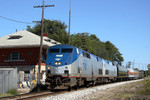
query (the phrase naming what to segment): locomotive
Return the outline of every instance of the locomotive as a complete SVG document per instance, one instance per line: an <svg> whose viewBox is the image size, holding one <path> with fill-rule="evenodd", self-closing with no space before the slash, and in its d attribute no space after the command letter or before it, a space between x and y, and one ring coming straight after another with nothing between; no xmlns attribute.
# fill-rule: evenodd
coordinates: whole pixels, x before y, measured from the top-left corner
<svg viewBox="0 0 150 100"><path fill-rule="evenodd" d="M112 62L101 58L74 46L69 45L65 45L59 44L60 45L56 45L49 48L47 52L46 67L46 78L45 83L49 85L51 89L64 88L68 88L82 86L86 86L98 84L103 83L118 81L126 80L130 79L134 79L134 74L135 74L134 70L131 70L126 68L122 66L118 66L113 63Z"/></svg>

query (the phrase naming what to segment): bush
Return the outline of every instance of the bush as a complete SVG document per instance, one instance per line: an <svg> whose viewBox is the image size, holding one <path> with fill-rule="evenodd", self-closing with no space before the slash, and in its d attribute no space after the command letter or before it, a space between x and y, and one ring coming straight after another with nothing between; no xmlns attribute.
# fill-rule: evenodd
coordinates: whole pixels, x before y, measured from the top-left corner
<svg viewBox="0 0 150 100"><path fill-rule="evenodd" d="M146 77L144 80L143 82L142 80L143 87L140 92L140 94L146 95L150 95L150 77Z"/></svg>
<svg viewBox="0 0 150 100"><path fill-rule="evenodd" d="M150 77L149 77L147 78L146 78L144 82L144 86L145 94L150 94Z"/></svg>
<svg viewBox="0 0 150 100"><path fill-rule="evenodd" d="M11 89L7 91L7 93L13 95L17 95L18 93L17 89Z"/></svg>

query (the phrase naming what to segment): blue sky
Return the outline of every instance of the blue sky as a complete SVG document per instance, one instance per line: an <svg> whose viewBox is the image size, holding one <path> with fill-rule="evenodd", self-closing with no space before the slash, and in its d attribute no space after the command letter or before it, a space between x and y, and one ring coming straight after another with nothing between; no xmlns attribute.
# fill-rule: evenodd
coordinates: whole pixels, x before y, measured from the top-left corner
<svg viewBox="0 0 150 100"><path fill-rule="evenodd" d="M102 41L111 41L119 50L123 55L125 62L125 63L129 61L135 61L135 66L139 67L140 68L144 67L146 64L150 63L150 47L149 43L150 31L150 0L72 0L71 25L71 34L77 33L80 32L89 32L89 33L97 35L98 38ZM38 21L41 20L41 13L42 9L40 8L33 8L33 6L42 5L42 0L2 0L0 6L0 16L2 16L20 21L30 22L34 21ZM59 20L63 22L68 25L69 9L69 0L45 0L45 4L50 5L54 3L55 7L46 8L45 11L45 18L48 19L55 20ZM0 18L0 26L1 28L0 33L0 37L13 33L18 29L18 31L23 30L21 29L26 29L27 25L33 26L36 24L26 24L18 23L10 21Z"/></svg>

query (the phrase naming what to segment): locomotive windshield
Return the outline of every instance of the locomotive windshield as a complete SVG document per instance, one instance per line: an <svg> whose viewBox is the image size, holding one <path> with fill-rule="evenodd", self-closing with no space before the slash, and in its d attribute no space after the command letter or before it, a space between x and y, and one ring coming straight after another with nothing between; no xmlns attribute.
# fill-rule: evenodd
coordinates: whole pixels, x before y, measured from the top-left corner
<svg viewBox="0 0 150 100"><path fill-rule="evenodd" d="M59 53L59 49L51 49L50 48L49 53Z"/></svg>
<svg viewBox="0 0 150 100"><path fill-rule="evenodd" d="M61 51L61 53L72 53L73 49L71 48L63 48Z"/></svg>

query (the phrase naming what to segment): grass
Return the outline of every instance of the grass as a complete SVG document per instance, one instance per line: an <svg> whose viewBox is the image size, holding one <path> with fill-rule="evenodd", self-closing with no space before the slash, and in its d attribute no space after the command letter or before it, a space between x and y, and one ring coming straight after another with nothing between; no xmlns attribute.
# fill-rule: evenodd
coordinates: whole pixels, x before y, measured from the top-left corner
<svg viewBox="0 0 150 100"><path fill-rule="evenodd" d="M129 99L130 100L130 98L132 98L137 95L133 93L127 93L125 94L121 94L117 96L116 95L116 100L118 98L122 100L123 99Z"/></svg>
<svg viewBox="0 0 150 100"><path fill-rule="evenodd" d="M132 84L136 84L129 88L130 87L127 87L131 90L127 92L124 92L127 90L123 90L125 91L121 93L121 92L115 95L114 98L117 100L117 99L120 100L150 100L150 76L143 79L145 80L141 81L140 81Z"/></svg>
<svg viewBox="0 0 150 100"><path fill-rule="evenodd" d="M17 89L11 89L7 91L8 92L4 94L0 94L0 97L4 97L8 96L17 95L18 93Z"/></svg>
<svg viewBox="0 0 150 100"><path fill-rule="evenodd" d="M143 91L142 89L140 93L144 95L150 95L150 76L148 77L146 77L143 82L144 86L143 87Z"/></svg>
<svg viewBox="0 0 150 100"><path fill-rule="evenodd" d="M0 94L0 98L1 97L11 96L11 94Z"/></svg>
<svg viewBox="0 0 150 100"><path fill-rule="evenodd" d="M18 93L17 89L11 89L7 91L7 94L15 95L19 94Z"/></svg>

